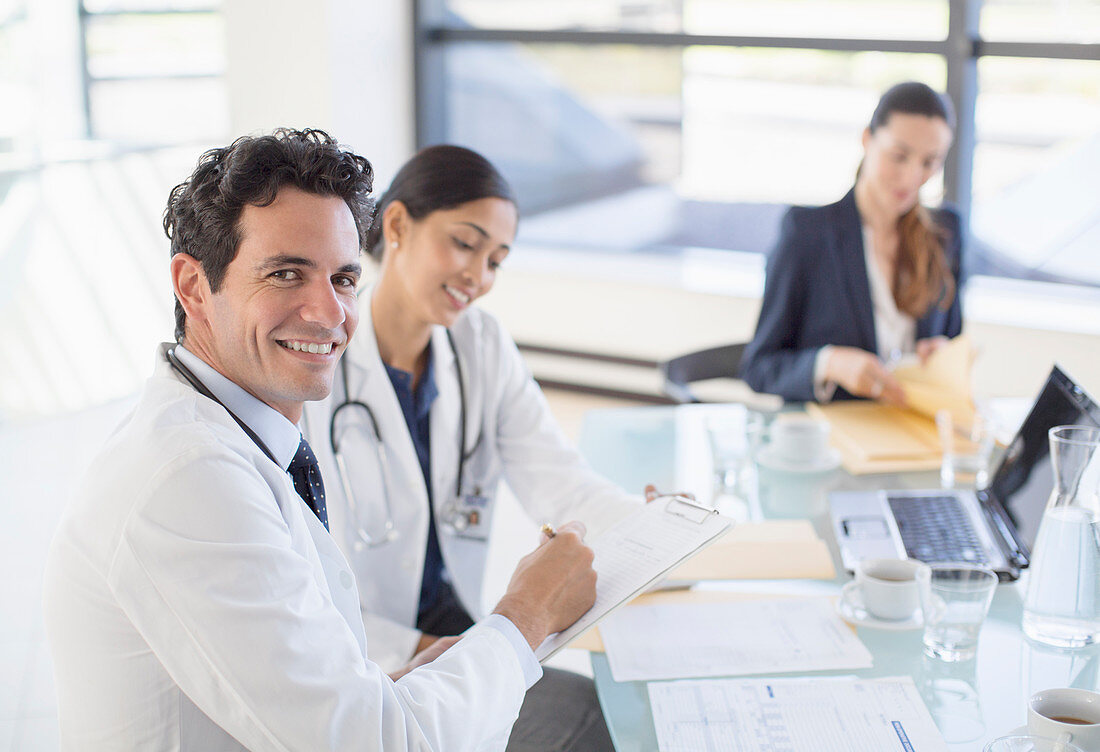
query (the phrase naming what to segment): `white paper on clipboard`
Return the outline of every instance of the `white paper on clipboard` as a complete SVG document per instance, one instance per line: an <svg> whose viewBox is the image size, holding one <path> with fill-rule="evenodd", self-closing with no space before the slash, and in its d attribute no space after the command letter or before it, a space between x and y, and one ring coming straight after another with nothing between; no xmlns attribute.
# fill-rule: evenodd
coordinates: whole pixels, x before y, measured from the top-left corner
<svg viewBox="0 0 1100 752"><path fill-rule="evenodd" d="M657 499L647 504L634 514L620 521L588 543L595 555L593 566L597 573L596 600L592 607L567 629L549 636L535 651L536 658L542 663L604 617L665 576L672 568L705 548L730 527L732 521L713 510L684 497L672 496Z"/></svg>

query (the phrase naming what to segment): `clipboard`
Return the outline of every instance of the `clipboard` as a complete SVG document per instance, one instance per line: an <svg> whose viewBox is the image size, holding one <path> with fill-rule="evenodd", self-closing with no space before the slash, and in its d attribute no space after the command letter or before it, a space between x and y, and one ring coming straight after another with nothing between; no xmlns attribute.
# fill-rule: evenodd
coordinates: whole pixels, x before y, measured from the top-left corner
<svg viewBox="0 0 1100 752"><path fill-rule="evenodd" d="M588 542L595 555L593 566L597 573L596 600L592 607L569 627L548 637L535 651L536 658L543 663L605 617L663 578L676 566L707 547L731 526L732 520L721 515L715 510L687 497L677 495L656 498Z"/></svg>

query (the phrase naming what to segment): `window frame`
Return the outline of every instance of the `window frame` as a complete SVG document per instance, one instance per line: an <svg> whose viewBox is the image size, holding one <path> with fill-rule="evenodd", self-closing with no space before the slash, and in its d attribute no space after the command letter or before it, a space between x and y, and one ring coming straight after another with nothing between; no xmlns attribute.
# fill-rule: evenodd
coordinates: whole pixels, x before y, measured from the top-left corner
<svg viewBox="0 0 1100 752"><path fill-rule="evenodd" d="M982 57L1001 57L1070 60L1100 60L1100 44L1060 42L986 41L981 38L979 25L983 0L948 0L948 34L941 40L862 38L709 35L658 32L575 30L538 30L507 28L466 28L447 23L446 0L415 0L413 7L413 53L415 141L417 148L444 141L447 130L445 71L445 49L468 43L571 44L579 47L618 44L646 47L670 47L773 48L854 52L893 52L941 55L947 72L946 93L954 105L957 121L954 145L944 164L944 198L956 207L962 218L964 232L968 232L972 195L973 165L976 142L977 63Z"/></svg>
<svg viewBox="0 0 1100 752"><path fill-rule="evenodd" d="M85 0L79 0L77 9L78 15L79 57L81 80L81 100L84 122L84 136L90 140L99 138L92 111L92 91L95 84L109 82L132 81L211 80L224 79L225 71L194 73L136 73L124 75L96 76L92 73L89 66L88 41L88 29L93 19L142 16L218 15L222 9L215 4L185 8L166 7L162 9L134 8L99 11L89 10Z"/></svg>

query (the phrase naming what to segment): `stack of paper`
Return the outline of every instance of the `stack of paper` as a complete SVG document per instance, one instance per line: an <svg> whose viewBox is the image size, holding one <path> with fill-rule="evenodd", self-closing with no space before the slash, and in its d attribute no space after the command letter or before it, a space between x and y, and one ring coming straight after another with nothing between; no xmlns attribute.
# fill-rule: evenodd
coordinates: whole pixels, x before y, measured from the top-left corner
<svg viewBox="0 0 1100 752"><path fill-rule="evenodd" d="M720 590L691 590L683 589L675 590L661 589L651 591L640 595L630 602L632 606L651 605L682 605L687 604L753 601L775 598L773 594L731 592ZM598 627L593 627L576 638L569 646L594 652L605 652L605 647Z"/></svg>
<svg viewBox="0 0 1100 752"><path fill-rule="evenodd" d="M947 752L944 741L910 677L895 677L870 680L835 678L678 681L647 684L659 752L696 752L700 750L736 749L745 752L881 752L885 750L908 750L912 752Z"/></svg>
<svg viewBox="0 0 1100 752"><path fill-rule="evenodd" d="M831 580L837 575L826 543L819 537L808 520L771 520L755 523L744 523L733 527L711 546L674 569L665 584L686 584L703 580L749 579L786 579L805 578Z"/></svg>
<svg viewBox="0 0 1100 752"><path fill-rule="evenodd" d="M850 669L871 667L873 657L852 630L837 617L830 599L770 598L735 602L632 605L611 615L600 627L613 679L628 681Z"/></svg>
<svg viewBox="0 0 1100 752"><path fill-rule="evenodd" d="M937 412L945 409L951 412L954 424L967 429L974 421L975 411L970 382L975 351L966 335L960 335L942 346L922 365L914 358L912 362L894 368L893 375L900 383L905 394L908 409L933 419Z"/></svg>
<svg viewBox="0 0 1100 752"><path fill-rule="evenodd" d="M940 348L922 365L915 363L900 366L893 371L905 391L908 407L904 409L869 401L846 401L826 405L808 404L807 412L830 423L833 444L840 451L845 468L851 474L918 471L939 468L942 455L942 446L934 420L937 410L951 411L955 425L966 428L974 421L975 409L970 388L970 375L974 357L972 347L966 335L960 335Z"/></svg>
<svg viewBox="0 0 1100 752"><path fill-rule="evenodd" d="M941 463L942 450L935 424L932 420L911 411L868 401L846 401L826 405L808 404L806 408L809 414L829 422L831 429L831 442L840 451L845 470L854 475L871 473L904 472L937 469Z"/></svg>

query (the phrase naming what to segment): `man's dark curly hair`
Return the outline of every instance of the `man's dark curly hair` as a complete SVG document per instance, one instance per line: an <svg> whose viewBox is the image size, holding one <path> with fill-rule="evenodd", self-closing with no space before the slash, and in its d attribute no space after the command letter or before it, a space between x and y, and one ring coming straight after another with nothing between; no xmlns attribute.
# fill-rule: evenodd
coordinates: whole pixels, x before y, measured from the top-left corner
<svg viewBox="0 0 1100 752"><path fill-rule="evenodd" d="M241 137L228 146L210 150L203 154L190 178L171 190L163 220L164 229L171 242L171 255L187 253L199 261L213 293L220 289L228 266L236 255L241 238L239 220L245 205L267 206L274 201L280 188L287 185L321 196L336 196L344 200L352 214L359 234L360 250L364 248L371 217L373 170L368 160L342 147L324 131L315 129L297 130L284 128L260 137ZM177 299L175 305L175 339L182 343L185 329L185 312Z"/></svg>

